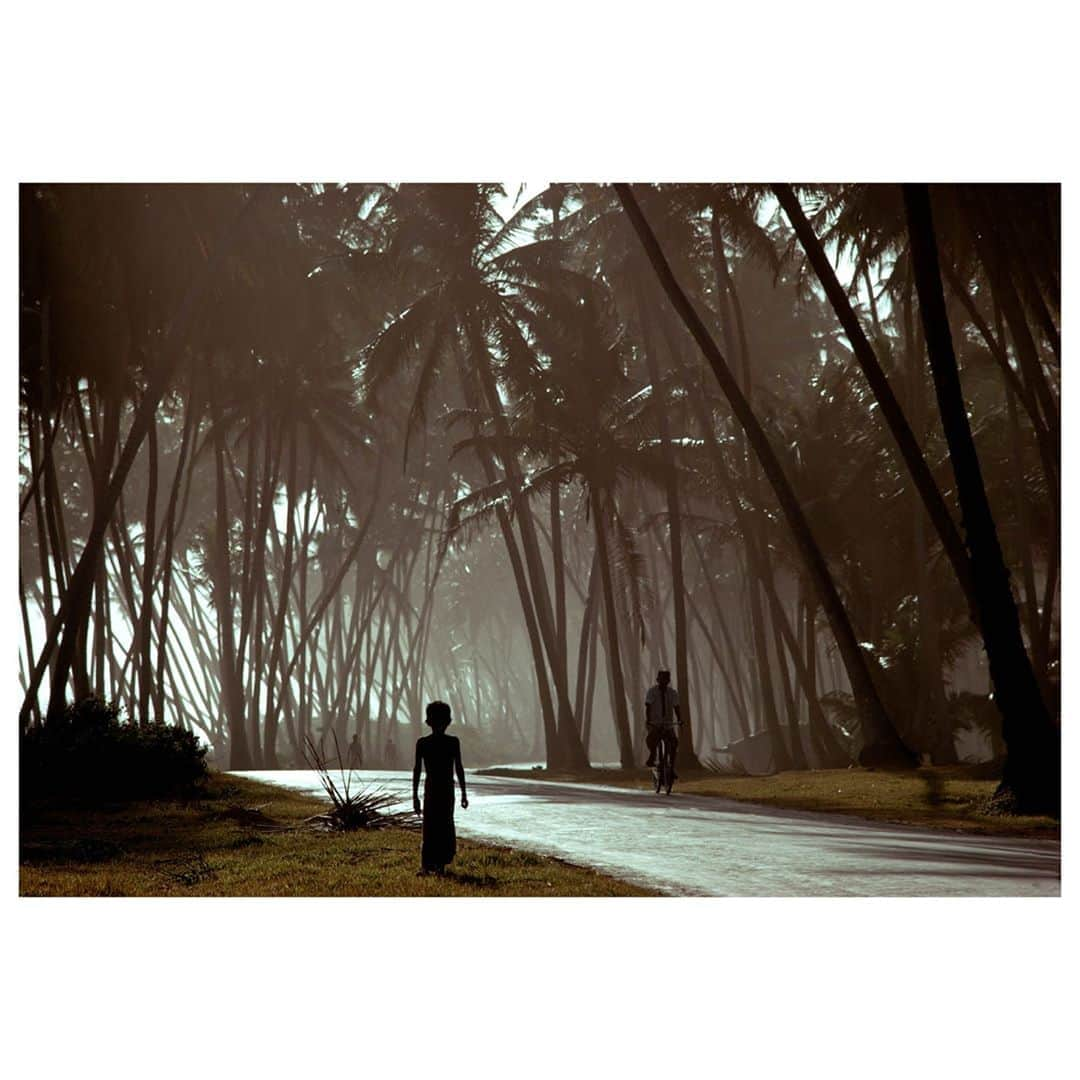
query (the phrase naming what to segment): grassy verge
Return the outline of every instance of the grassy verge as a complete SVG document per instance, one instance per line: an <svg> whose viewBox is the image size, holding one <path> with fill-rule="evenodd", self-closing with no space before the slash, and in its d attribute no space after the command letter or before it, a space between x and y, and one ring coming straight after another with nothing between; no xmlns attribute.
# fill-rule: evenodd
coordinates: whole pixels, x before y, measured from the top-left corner
<svg viewBox="0 0 1080 1080"><path fill-rule="evenodd" d="M302 826L303 820L327 807L322 800L242 778L212 775L205 798L189 802L143 802L107 809L37 808L24 812L21 824L20 895L29 896L605 896L650 895L648 891L583 868L525 852L458 839L458 857L444 877L417 877L420 833L398 828L340 834L314 831Z"/></svg>
<svg viewBox="0 0 1080 1080"><path fill-rule="evenodd" d="M675 792L719 797L788 809L847 814L890 823L935 828L977 834L1057 838L1060 834L1059 822L1043 816L1004 816L987 814L986 807L998 781L979 777L979 767L954 767L927 767L903 774L856 768L807 772L784 772L770 776L722 776L702 770L683 775L676 785ZM592 769L587 773L563 773L540 770L489 769L482 772L492 775L652 789L652 783L647 770Z"/></svg>

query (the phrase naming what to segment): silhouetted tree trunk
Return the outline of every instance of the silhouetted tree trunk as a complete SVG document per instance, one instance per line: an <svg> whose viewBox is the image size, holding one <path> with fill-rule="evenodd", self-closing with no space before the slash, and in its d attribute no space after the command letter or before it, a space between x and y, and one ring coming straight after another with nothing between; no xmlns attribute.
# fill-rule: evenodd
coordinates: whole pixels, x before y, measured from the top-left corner
<svg viewBox="0 0 1080 1080"><path fill-rule="evenodd" d="M162 562L163 572L155 694L155 715L160 720L164 720L164 669L169 626L169 612L173 578L173 557L177 525L177 508L181 484L184 477L194 427L195 403L189 395L185 413L184 425L176 468L167 509L164 533L165 539L164 554ZM187 469L189 487L191 470Z"/></svg>
<svg viewBox="0 0 1080 1080"><path fill-rule="evenodd" d="M586 592L586 600L583 610L576 670L575 713L582 728L582 740L585 747L583 708L584 710L586 680L597 600L599 581L598 569L599 549L596 548L592 559Z"/></svg>
<svg viewBox="0 0 1080 1080"><path fill-rule="evenodd" d="M153 593L156 541L156 510L158 485L159 455L156 418L150 422L147 441L148 473L148 489L144 525L142 584L138 635L140 668L139 675L139 702L138 721L144 724L150 722L150 705L153 686L153 665L151 632L154 610Z"/></svg>
<svg viewBox="0 0 1080 1080"><path fill-rule="evenodd" d="M919 304L939 407L957 487L975 582L981 625L1008 753L1004 775L997 794L1023 812L1060 812L1060 738L1044 702L1022 640L1019 619L983 481L960 382L944 301L928 188L923 184L904 184L903 190Z"/></svg>
<svg viewBox="0 0 1080 1080"><path fill-rule="evenodd" d="M245 728L245 710L235 648L231 561L229 538L230 519L227 505L224 434L219 407L212 396L211 400L216 487L216 519L214 525L213 564L213 579L218 621L221 655L220 662L223 702L228 720L230 745L229 768L235 770L252 769L256 763L252 758Z"/></svg>
<svg viewBox="0 0 1080 1080"><path fill-rule="evenodd" d="M912 538L912 576L916 583L918 630L916 705L913 729L926 737L925 747L935 764L954 764L957 760L952 723L949 715L943 679L943 660L941 650L941 615L937 593L932 579L926 515L917 491L911 490L907 493L911 506ZM903 333L903 354L907 385L907 403L913 432L921 450L925 445L928 425L923 334L914 327L912 300L913 280L909 272L903 287L901 310Z"/></svg>
<svg viewBox="0 0 1080 1080"><path fill-rule="evenodd" d="M1033 563L1030 518L1023 463L1023 447L1014 394L1006 387L1007 408L1011 443L1010 466L1019 531L1019 544L1023 579L1024 611L1031 653L1037 678L1045 701L1050 709L1049 693L1047 685L1048 661L1042 637L1039 616L1039 597L1036 588Z"/></svg>
<svg viewBox="0 0 1080 1080"><path fill-rule="evenodd" d="M38 483L32 493L39 567L42 585L43 613L47 623L55 617L56 604L54 600L52 579L49 563L49 548L46 533L43 484ZM20 715L20 726L25 728L31 714L40 718L40 710L36 692L32 696L29 691L33 681L33 672L28 677L25 700L26 706ZM37 426L30 417L29 445L31 466L37 476L44 468L44 461L35 462L35 451L38 446L36 431ZM55 665L46 660L51 674ZM47 445L42 452L47 454L51 450ZM27 660L29 665L34 654L29 654Z"/></svg>
<svg viewBox="0 0 1080 1080"><path fill-rule="evenodd" d="M634 768L633 745L627 709L626 692L620 654L620 635L610 566L611 562L604 508L598 491L590 488L590 501L599 553L605 629L605 644L611 677L610 683L613 716L622 769Z"/></svg>
<svg viewBox="0 0 1080 1080"><path fill-rule="evenodd" d="M20 557L19 564L19 592L20 608L26 653L26 661L28 664L34 655L33 644L26 595L26 589L24 581L22 562ZM30 721L36 723L40 721L40 711L36 700L31 703L30 716ZM20 670L21 684L25 692L27 681L26 674L20 661Z"/></svg>
<svg viewBox="0 0 1080 1080"><path fill-rule="evenodd" d="M589 751L593 720L598 656L600 646L599 635L599 627L600 619L598 610L595 605L589 635L588 664L586 678L583 719L582 724L582 741L587 757L591 759Z"/></svg>

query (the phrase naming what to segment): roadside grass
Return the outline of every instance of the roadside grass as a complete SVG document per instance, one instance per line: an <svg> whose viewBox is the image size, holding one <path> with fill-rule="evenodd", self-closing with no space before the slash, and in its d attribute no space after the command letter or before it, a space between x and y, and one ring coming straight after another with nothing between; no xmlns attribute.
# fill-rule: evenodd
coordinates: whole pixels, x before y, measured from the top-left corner
<svg viewBox="0 0 1080 1080"><path fill-rule="evenodd" d="M20 839L20 896L545 896L550 897L655 895L647 890L556 859L458 838L458 855L445 876L418 876L420 832L396 827L334 834L303 826L304 820L328 807L324 800L243 778L211 774L204 798L188 801L152 801L100 809L46 806L23 809Z"/></svg>
<svg viewBox="0 0 1080 1080"><path fill-rule="evenodd" d="M978 834L1056 839L1061 835L1059 822L1046 816L996 815L987 812L987 805L999 781L980 777L980 766L932 766L905 773L858 768L811 771L790 771L767 776L722 776L703 769L684 773L676 783L675 793L720 797L786 809L846 814L884 822ZM648 770L595 769L578 773L496 768L479 771L486 775L608 785L646 789L653 788Z"/></svg>

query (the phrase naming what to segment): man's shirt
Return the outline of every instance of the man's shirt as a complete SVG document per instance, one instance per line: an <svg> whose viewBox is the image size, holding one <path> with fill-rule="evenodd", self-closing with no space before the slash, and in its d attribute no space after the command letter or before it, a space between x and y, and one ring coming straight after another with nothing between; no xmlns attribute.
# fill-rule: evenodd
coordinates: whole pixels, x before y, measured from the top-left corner
<svg viewBox="0 0 1080 1080"><path fill-rule="evenodd" d="M647 692L645 700L647 719L647 724L666 726L678 723L674 710L679 702L678 692L670 685L662 688L658 685L653 685Z"/></svg>

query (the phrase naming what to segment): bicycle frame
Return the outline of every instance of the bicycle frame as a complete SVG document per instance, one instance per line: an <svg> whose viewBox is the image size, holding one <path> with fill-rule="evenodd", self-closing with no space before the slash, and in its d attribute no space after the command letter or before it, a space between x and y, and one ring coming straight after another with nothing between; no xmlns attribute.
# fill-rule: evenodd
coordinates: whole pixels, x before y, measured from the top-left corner
<svg viewBox="0 0 1080 1080"><path fill-rule="evenodd" d="M657 757L657 764L653 770L655 790L658 795L663 788L670 795L674 777L674 750L669 731L662 730L656 747Z"/></svg>

